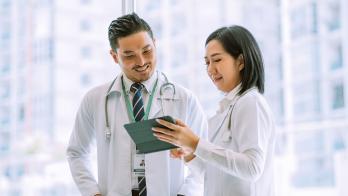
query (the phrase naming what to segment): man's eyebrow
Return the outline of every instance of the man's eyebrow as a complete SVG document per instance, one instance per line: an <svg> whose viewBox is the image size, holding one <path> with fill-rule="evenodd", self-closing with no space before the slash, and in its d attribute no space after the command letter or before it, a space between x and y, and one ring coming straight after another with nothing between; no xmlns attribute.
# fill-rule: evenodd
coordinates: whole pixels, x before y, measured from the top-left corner
<svg viewBox="0 0 348 196"><path fill-rule="evenodd" d="M130 50L126 50L122 52L125 54L128 54L133 53L135 52Z"/></svg>

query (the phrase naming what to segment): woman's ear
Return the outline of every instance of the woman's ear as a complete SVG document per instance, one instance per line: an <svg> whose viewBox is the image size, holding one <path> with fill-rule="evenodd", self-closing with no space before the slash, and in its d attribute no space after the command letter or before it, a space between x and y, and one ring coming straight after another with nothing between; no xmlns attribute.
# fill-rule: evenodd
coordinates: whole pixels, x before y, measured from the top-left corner
<svg viewBox="0 0 348 196"><path fill-rule="evenodd" d="M238 67L239 71L243 70L244 68L244 58L242 54L240 54L237 59Z"/></svg>

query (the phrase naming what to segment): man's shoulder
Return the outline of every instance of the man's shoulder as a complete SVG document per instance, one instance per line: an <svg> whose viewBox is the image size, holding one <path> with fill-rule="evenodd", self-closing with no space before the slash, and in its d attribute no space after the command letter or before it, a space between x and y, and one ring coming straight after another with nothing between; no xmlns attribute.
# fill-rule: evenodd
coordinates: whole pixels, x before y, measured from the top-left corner
<svg viewBox="0 0 348 196"><path fill-rule="evenodd" d="M89 98L90 99L94 99L101 98L105 97L108 90L112 82L107 82L109 83L105 83L94 87L89 90L85 95L85 97Z"/></svg>

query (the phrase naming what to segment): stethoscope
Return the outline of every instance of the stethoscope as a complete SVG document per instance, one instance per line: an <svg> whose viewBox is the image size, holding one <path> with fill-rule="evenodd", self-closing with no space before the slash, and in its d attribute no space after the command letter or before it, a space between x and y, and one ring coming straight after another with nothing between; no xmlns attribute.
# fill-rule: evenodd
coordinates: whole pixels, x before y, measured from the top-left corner
<svg viewBox="0 0 348 196"><path fill-rule="evenodd" d="M257 88L253 87L243 93L242 95L237 96L237 98L232 102L234 103L230 105L228 110L224 118L217 129L214 134L211 138L211 141L215 141L215 140L223 125L227 118L230 120L228 120L228 124L227 126L228 130L227 131L223 133L222 137L222 141L225 142L227 142L231 140L232 139L231 120L233 111L235 107L235 106L240 98L248 92Z"/></svg>
<svg viewBox="0 0 348 196"><path fill-rule="evenodd" d="M176 89L175 85L169 81L166 75L162 72L161 71L161 75L164 77L165 81L160 87L159 92L160 98L159 96L160 101L161 109L163 115L165 115L165 113L163 103L163 99L175 101ZM109 87L106 93L104 109L105 115L105 127L106 125L105 134L105 139L108 140L111 138L112 133L109 121L109 117L107 109L108 107L108 103L109 97L108 95L112 87L117 79L117 76L112 82ZM122 94L126 103L128 115L131 121L134 122L134 118L131 107L128 95L127 94L125 89L123 79L121 75L122 90ZM144 119L147 119L153 100L157 86L158 80L158 71L157 73L157 78L150 95L146 110ZM163 98L164 92L168 88L172 89L172 96L171 98L165 97L167 98Z"/></svg>

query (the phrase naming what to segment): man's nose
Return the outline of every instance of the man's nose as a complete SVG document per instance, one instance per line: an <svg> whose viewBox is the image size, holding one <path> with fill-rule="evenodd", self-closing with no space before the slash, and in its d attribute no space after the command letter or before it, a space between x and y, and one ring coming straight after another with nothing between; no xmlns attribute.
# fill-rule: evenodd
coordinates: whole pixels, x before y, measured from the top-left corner
<svg viewBox="0 0 348 196"><path fill-rule="evenodd" d="M145 63L145 59L141 54L137 59L137 63L139 66L143 66Z"/></svg>

